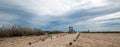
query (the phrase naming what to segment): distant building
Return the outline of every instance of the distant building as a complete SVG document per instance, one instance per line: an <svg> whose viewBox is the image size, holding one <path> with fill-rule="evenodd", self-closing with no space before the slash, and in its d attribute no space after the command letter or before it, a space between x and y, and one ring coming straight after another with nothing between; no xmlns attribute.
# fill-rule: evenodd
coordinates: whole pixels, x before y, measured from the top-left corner
<svg viewBox="0 0 120 47"><path fill-rule="evenodd" d="M89 32L90 32L89 28L88 31Z"/></svg>
<svg viewBox="0 0 120 47"><path fill-rule="evenodd" d="M72 26L69 26L69 33L75 33L75 31L74 31Z"/></svg>

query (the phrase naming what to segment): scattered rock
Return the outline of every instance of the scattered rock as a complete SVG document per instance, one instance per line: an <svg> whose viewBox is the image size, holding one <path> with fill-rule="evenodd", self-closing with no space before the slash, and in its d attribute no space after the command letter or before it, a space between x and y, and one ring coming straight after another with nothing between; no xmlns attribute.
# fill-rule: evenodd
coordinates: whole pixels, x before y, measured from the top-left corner
<svg viewBox="0 0 120 47"><path fill-rule="evenodd" d="M58 36L57 37L58 39Z"/></svg>
<svg viewBox="0 0 120 47"><path fill-rule="evenodd" d="M77 40L74 39L73 41L75 42Z"/></svg>
<svg viewBox="0 0 120 47"><path fill-rule="evenodd" d="M78 39L77 37L76 39Z"/></svg>
<svg viewBox="0 0 120 47"><path fill-rule="evenodd" d="M69 45L72 45L72 42L70 42Z"/></svg>
<svg viewBox="0 0 120 47"><path fill-rule="evenodd" d="M30 45L33 43L29 42L29 46Z"/></svg>
<svg viewBox="0 0 120 47"><path fill-rule="evenodd" d="M45 39L42 39L42 41L45 41Z"/></svg>

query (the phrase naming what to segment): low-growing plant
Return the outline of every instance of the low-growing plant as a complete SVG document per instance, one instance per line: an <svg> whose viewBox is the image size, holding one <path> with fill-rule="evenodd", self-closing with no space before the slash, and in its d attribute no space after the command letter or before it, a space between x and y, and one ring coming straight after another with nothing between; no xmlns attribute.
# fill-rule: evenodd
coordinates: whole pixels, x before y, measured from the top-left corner
<svg viewBox="0 0 120 47"><path fill-rule="evenodd" d="M0 37L9 37L18 36L22 36L35 35L44 35L45 33L40 29L35 29L24 27L17 26L13 25L15 26L7 27L4 26L0 28Z"/></svg>

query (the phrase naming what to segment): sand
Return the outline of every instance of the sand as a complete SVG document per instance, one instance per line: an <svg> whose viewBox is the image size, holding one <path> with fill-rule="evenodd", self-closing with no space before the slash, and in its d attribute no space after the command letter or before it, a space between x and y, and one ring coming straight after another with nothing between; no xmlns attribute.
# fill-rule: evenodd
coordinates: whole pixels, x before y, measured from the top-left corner
<svg viewBox="0 0 120 47"><path fill-rule="evenodd" d="M28 36L16 37L4 38L0 38L0 47L120 47L120 33L80 33L80 35L77 40L76 38L78 34L79 33L70 34L66 33L62 33L60 34L55 34L49 35L35 36ZM69 45L70 41L72 43L73 44ZM75 40L77 41L72 41Z"/></svg>

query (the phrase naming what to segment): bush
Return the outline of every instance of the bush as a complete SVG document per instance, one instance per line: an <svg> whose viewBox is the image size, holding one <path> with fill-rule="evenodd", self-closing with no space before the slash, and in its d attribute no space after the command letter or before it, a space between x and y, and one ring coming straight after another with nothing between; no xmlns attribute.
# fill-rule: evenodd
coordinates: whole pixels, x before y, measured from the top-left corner
<svg viewBox="0 0 120 47"><path fill-rule="evenodd" d="M0 37L7 37L18 36L22 36L35 35L44 35L45 33L40 29L34 29L22 27L16 26L6 27L4 26L0 28Z"/></svg>

